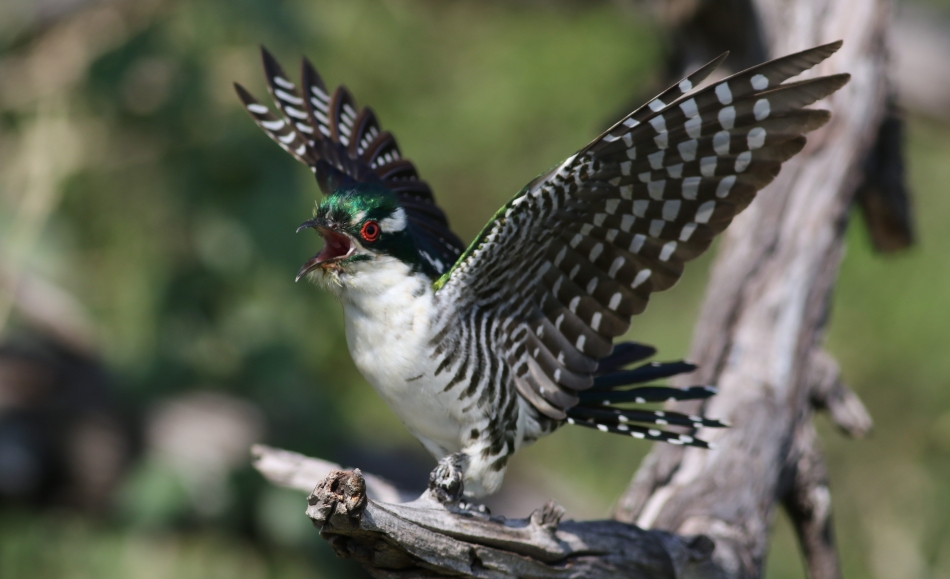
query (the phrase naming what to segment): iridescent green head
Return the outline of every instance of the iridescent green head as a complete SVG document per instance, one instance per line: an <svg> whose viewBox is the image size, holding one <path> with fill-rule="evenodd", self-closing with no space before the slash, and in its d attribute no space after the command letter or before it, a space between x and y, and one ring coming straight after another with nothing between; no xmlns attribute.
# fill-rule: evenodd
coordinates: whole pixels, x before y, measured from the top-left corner
<svg viewBox="0 0 950 579"><path fill-rule="evenodd" d="M418 271L429 273L427 265L420 252L410 226L406 212L393 193L381 185L373 183L359 183L337 189L321 201L313 218L303 223L298 229L314 228L323 238L324 246L320 252L304 264L297 274L298 280L304 275L319 268L345 274L355 263L369 261L385 256L396 258Z"/></svg>

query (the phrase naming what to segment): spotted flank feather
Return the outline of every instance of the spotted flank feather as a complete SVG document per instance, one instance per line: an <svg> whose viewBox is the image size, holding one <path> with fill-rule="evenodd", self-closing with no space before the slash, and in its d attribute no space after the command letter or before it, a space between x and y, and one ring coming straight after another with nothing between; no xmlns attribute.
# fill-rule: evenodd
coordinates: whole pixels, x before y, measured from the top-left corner
<svg viewBox="0 0 950 579"><path fill-rule="evenodd" d="M836 42L768 62L703 87L698 86L725 58L720 57L627 116L562 163L533 180L500 211L451 269L435 283L442 330L434 344L440 370L462 383L477 381L475 392L488 387L482 367L477 374L463 348L489 348L503 362L494 371L546 418L656 440L705 446L698 438L661 431L655 425L722 426L718 421L669 413L614 408L614 404L696 399L710 397L714 389L631 385L693 370L686 362L646 364L628 371L621 368L655 353L649 346L612 343L629 329L631 316L644 311L651 293L668 289L679 279L685 263L703 253L711 242L805 144L805 134L828 121L829 112L803 108L832 94L849 80L844 74L785 82L827 58L841 46ZM645 422L653 426L636 427L629 422Z"/></svg>
<svg viewBox="0 0 950 579"><path fill-rule="evenodd" d="M329 91L311 63L305 58L302 63L301 88L296 85L267 50L262 48L262 59L269 92L277 109L276 113L256 100L246 89L236 83L236 90L245 108L257 124L281 147L313 171L324 193L329 194L339 187L354 182L378 182L395 193L406 212L408 224L416 240L420 252L435 276L444 274L459 257L464 246L449 227L446 216L436 204L432 191L426 182L420 179L413 163L403 158L393 134L382 130L374 112L367 107L360 109L344 85Z"/></svg>

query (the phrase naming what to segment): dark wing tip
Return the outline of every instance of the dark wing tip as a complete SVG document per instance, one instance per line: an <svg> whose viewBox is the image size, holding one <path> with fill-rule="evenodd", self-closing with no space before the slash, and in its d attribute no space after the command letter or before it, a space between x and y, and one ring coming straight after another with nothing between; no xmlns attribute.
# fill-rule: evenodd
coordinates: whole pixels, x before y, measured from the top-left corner
<svg viewBox="0 0 950 579"><path fill-rule="evenodd" d="M255 103L257 102L255 98L251 95L247 89L243 87L240 83L234 81L233 85L237 94L242 101L245 105Z"/></svg>
<svg viewBox="0 0 950 579"><path fill-rule="evenodd" d="M815 48L821 50L823 49L828 51L830 55L839 50L843 45L843 39L838 39L840 40L834 41Z"/></svg>

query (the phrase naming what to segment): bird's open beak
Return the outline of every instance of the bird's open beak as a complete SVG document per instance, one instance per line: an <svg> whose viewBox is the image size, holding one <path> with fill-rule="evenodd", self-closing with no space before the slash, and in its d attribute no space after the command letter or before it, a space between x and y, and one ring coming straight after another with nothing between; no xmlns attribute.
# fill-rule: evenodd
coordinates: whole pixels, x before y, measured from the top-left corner
<svg viewBox="0 0 950 579"><path fill-rule="evenodd" d="M316 268L327 264L331 264L350 256L355 250L355 246L347 235L336 231L315 220L308 220L299 227L297 231L313 227L323 237L324 245L320 252L305 263L298 272L295 279L297 281L306 274Z"/></svg>

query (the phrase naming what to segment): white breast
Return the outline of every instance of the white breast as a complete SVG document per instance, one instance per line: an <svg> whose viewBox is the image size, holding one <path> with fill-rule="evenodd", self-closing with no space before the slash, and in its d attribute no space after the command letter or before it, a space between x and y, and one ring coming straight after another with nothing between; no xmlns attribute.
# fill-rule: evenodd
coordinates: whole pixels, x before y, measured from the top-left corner
<svg viewBox="0 0 950 579"><path fill-rule="evenodd" d="M338 294L344 307L346 336L349 350L358 369L414 435L437 457L459 451L462 445L461 434L467 421L452 404L458 398L443 394L446 376L434 377L435 365L431 359L429 342L433 335L434 297L430 280L423 275L413 273L408 266L393 258L380 257L356 266L360 269L342 277Z"/></svg>

